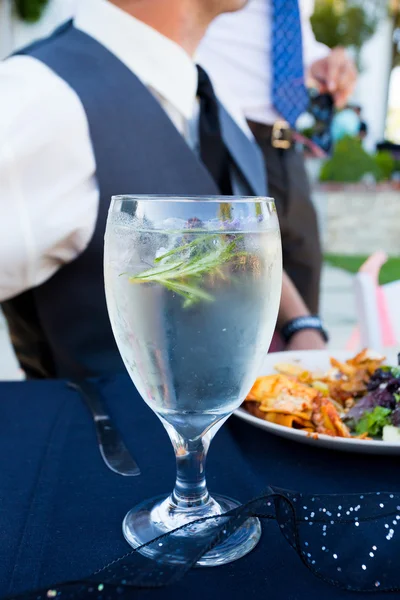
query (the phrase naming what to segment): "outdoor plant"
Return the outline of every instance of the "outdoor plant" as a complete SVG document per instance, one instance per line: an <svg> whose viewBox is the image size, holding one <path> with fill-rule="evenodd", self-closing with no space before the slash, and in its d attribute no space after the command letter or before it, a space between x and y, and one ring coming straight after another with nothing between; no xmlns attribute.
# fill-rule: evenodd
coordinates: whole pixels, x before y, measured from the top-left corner
<svg viewBox="0 0 400 600"><path fill-rule="evenodd" d="M39 20L49 0L14 0L15 7L18 15L24 20L28 22L35 22Z"/></svg>
<svg viewBox="0 0 400 600"><path fill-rule="evenodd" d="M379 20L388 9L385 0L316 0L314 13L310 20L317 40L332 48L338 46L349 47L353 49L358 59L362 47L375 33Z"/></svg>
<svg viewBox="0 0 400 600"><path fill-rule="evenodd" d="M320 174L320 180L326 182L357 183L366 175L371 173L377 182L384 178L383 173L375 158L366 152L363 148L360 140L352 137L346 136L336 143L332 157L323 164Z"/></svg>
<svg viewBox="0 0 400 600"><path fill-rule="evenodd" d="M395 170L396 162L392 155L389 151L379 151L375 156L375 160L376 164L382 175L382 180L390 180Z"/></svg>

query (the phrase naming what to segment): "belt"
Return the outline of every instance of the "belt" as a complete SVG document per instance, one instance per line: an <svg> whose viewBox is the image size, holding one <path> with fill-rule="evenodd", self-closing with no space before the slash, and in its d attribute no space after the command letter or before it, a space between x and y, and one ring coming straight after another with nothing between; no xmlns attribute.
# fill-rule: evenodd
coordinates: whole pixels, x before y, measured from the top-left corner
<svg viewBox="0 0 400 600"><path fill-rule="evenodd" d="M248 121L249 127L256 139L269 140L273 147L284 150L289 150L293 145L295 141L294 138L294 133L289 124L284 120L278 120L272 125L266 125L261 123L257 123L252 121Z"/></svg>

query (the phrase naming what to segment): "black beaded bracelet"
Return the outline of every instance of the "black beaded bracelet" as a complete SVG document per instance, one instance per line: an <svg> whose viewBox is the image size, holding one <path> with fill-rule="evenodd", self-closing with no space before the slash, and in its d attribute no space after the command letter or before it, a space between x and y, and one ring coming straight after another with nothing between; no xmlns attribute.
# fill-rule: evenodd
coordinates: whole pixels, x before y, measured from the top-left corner
<svg viewBox="0 0 400 600"><path fill-rule="evenodd" d="M295 333L305 330L314 330L318 331L321 335L325 342L329 341L328 335L322 324L321 319L317 316L313 315L309 315L296 318L288 322L284 325L280 331L281 335L286 343L288 343Z"/></svg>

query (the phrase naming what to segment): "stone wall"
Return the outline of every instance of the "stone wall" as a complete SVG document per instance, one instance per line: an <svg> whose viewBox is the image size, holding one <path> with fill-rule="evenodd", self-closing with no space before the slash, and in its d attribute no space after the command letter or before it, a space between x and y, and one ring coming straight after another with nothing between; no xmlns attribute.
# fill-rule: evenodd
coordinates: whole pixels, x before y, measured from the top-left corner
<svg viewBox="0 0 400 600"><path fill-rule="evenodd" d="M381 185L370 187L359 185L340 186L326 185L315 187L314 199L319 217L324 248L325 253L357 255L368 255L378 250L383 250L390 255L400 256L400 186Z"/></svg>

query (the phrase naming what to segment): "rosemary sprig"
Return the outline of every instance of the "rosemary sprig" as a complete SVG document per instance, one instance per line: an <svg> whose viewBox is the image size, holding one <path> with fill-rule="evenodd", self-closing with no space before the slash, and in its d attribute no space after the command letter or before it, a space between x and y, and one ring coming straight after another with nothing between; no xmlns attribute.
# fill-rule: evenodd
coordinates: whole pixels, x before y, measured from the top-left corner
<svg viewBox="0 0 400 600"><path fill-rule="evenodd" d="M197 238L191 242L172 249L155 259L155 266L129 278L129 282L133 284L154 282L161 285L184 298L184 309L202 300L211 302L215 299L210 293L201 287L202 280L207 275L219 276L222 280L225 276L221 268L223 264L233 259L246 254L238 248L238 243L244 236L235 236L235 240L227 241L219 235L215 237L205 235Z"/></svg>

